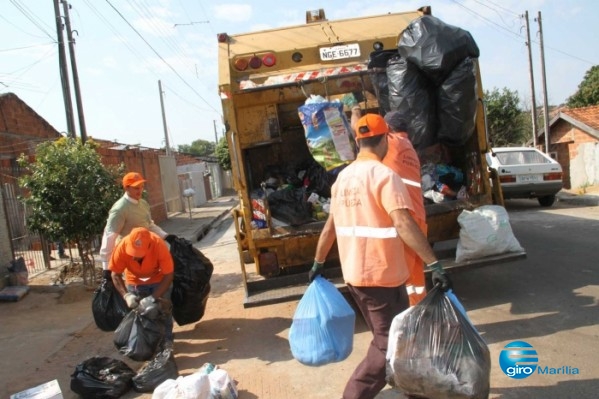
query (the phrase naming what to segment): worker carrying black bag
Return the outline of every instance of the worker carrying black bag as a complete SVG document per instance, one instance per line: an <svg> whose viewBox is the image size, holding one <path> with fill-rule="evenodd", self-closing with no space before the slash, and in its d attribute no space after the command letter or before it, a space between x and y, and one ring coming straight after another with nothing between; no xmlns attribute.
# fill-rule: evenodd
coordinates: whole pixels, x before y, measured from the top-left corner
<svg viewBox="0 0 599 399"><path fill-rule="evenodd" d="M210 279L214 268L212 262L198 249L193 246L192 242L183 238L169 235L166 239L170 246L170 250L174 263L174 274L173 287L171 295L171 299L173 306L173 318L180 326L198 321L203 317L210 289Z"/></svg>

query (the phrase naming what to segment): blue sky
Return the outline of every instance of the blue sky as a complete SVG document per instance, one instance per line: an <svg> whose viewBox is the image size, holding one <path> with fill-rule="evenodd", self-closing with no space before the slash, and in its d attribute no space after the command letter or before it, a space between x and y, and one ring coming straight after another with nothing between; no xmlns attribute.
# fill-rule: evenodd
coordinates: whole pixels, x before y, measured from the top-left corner
<svg viewBox="0 0 599 399"><path fill-rule="evenodd" d="M433 15L448 23L470 31L480 49L480 64L484 89L503 88L517 90L522 100L530 106L530 84L524 20L521 16L528 10L531 35L537 105L543 102L538 25L536 19L541 11L548 99L551 105L562 103L575 92L586 71L599 63L599 47L595 42L599 34L599 3L594 0L571 0L566 2L550 0L509 0L351 1L329 0L296 2L261 0L235 3L195 0L70 0L71 27L74 31L77 64L88 136L156 148L164 146L165 140L158 85L159 79L163 85L166 121L170 146L189 144L196 139L211 140L222 135L221 108L217 88L217 33L224 32L231 34L304 23L306 10L324 8L328 19L337 19L413 10L424 5L432 6ZM59 131L65 132L67 127L59 73L53 0L3 0L0 11L0 93L14 92Z"/></svg>

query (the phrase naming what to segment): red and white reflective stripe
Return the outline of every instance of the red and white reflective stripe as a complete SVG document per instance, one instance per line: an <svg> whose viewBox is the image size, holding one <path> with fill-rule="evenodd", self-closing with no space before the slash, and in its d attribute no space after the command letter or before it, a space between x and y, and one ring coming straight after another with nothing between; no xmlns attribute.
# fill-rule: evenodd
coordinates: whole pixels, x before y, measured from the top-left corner
<svg viewBox="0 0 599 399"><path fill-rule="evenodd" d="M300 81L312 80L324 77L334 76L363 71L367 70L367 65L363 64L357 64L359 65L329 68L313 71L308 71L296 73L285 75L281 75L272 79L279 84Z"/></svg>

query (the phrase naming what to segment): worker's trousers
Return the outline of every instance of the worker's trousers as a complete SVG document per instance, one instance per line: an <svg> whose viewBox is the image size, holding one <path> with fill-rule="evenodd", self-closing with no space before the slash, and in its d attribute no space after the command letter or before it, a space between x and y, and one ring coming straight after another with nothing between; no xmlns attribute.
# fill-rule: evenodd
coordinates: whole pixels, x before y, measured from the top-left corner
<svg viewBox="0 0 599 399"><path fill-rule="evenodd" d="M360 362L347 383L343 395L343 399L373 399L386 386L386 356L389 332L393 318L409 307L409 300L405 285L391 288L385 287L360 287L348 286L349 291L360 310L366 323L373 334L373 338L370 344L365 358Z"/></svg>

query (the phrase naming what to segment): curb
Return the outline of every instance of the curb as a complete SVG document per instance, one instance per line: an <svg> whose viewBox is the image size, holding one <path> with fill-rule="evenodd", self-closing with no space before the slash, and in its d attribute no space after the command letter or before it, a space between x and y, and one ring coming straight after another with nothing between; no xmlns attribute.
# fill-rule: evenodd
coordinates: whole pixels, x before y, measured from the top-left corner
<svg viewBox="0 0 599 399"><path fill-rule="evenodd" d="M580 195L565 193L559 193L557 196L558 201L576 205L596 206L599 205L599 195Z"/></svg>
<svg viewBox="0 0 599 399"><path fill-rule="evenodd" d="M230 213L233 208L232 206L232 208L225 210L208 223L200 227L198 230L194 231L193 236L194 237L196 242L201 240L210 230L215 225L223 219L226 215Z"/></svg>

